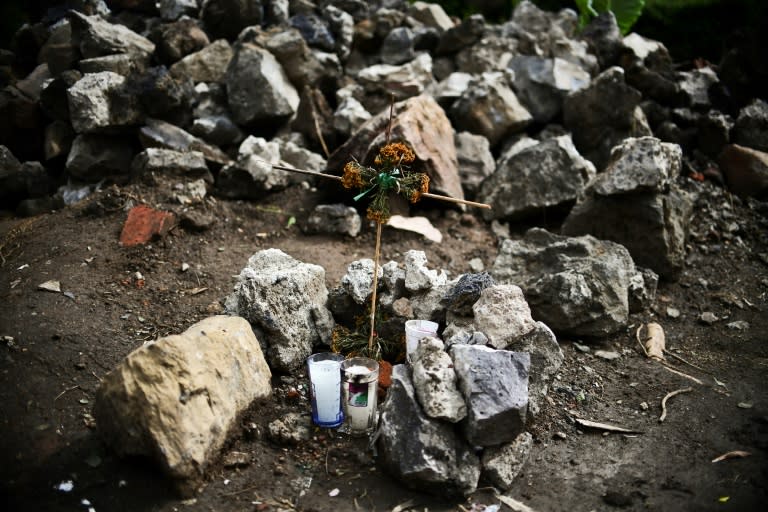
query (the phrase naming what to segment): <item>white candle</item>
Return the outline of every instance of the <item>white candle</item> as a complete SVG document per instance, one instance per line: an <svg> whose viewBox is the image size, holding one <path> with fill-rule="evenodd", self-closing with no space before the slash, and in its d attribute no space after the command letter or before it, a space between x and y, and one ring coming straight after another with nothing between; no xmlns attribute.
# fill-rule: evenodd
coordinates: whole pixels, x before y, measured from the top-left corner
<svg viewBox="0 0 768 512"><path fill-rule="evenodd" d="M316 422L320 424L330 424L339 422L339 414L341 406L340 385L341 381L340 372L340 362L332 360L320 360L310 362L310 379L313 390L312 397L316 411Z"/></svg>

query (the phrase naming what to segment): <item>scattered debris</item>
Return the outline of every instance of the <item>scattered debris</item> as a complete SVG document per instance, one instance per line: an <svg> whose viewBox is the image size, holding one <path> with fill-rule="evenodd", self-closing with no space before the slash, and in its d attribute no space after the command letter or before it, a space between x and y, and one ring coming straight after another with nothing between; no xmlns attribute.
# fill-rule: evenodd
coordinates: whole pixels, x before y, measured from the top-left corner
<svg viewBox="0 0 768 512"><path fill-rule="evenodd" d="M175 215L170 212L157 210L145 205L138 205L131 209L125 222L120 237L120 244L124 247L129 247L144 244L156 237L163 237L172 229L175 224Z"/></svg>
<svg viewBox="0 0 768 512"><path fill-rule="evenodd" d="M340 490L338 488L334 488L327 494L331 497L335 497L339 495L340 494Z"/></svg>
<svg viewBox="0 0 768 512"><path fill-rule="evenodd" d="M615 360L620 358L622 356L618 352L614 351L596 350L594 355L599 358L610 361Z"/></svg>
<svg viewBox="0 0 768 512"><path fill-rule="evenodd" d="M658 420L660 423L664 421L667 414L666 403L668 399L675 396L679 394L686 393L693 391L693 388L689 387L684 388L670 392L662 399L661 403L662 413Z"/></svg>
<svg viewBox="0 0 768 512"><path fill-rule="evenodd" d="M750 326L749 322L745 321L734 321L727 324L726 325L727 328L735 330L747 330L751 327Z"/></svg>
<svg viewBox="0 0 768 512"><path fill-rule="evenodd" d="M48 291L57 293L61 293L61 285L60 281L54 280L50 280L45 282L38 285L38 290Z"/></svg>
<svg viewBox="0 0 768 512"><path fill-rule="evenodd" d="M749 409L753 408L753 404L752 403L744 402L739 402L737 405L738 408L745 409Z"/></svg>
<svg viewBox="0 0 768 512"><path fill-rule="evenodd" d="M747 457L752 454L748 451L736 450L734 451L730 451L723 454L713 459L711 462L714 463L720 462L728 459L735 458L742 458Z"/></svg>
<svg viewBox="0 0 768 512"><path fill-rule="evenodd" d="M387 225L396 229L414 232L420 234L426 238L436 243L441 243L442 239L442 233L434 227L426 217L419 216L415 217L405 217L398 215L393 215L387 223Z"/></svg>
<svg viewBox="0 0 768 512"><path fill-rule="evenodd" d="M504 495L496 494L495 496L496 498L515 512L534 512L534 509L531 508L523 503L512 498Z"/></svg>
<svg viewBox="0 0 768 512"><path fill-rule="evenodd" d="M679 318L681 314L680 310L676 308L672 307L667 307L666 309L666 313L669 318Z"/></svg>
<svg viewBox="0 0 768 512"><path fill-rule="evenodd" d="M609 432L615 432L629 434L641 434L643 431L636 430L600 422L597 422L580 418L574 418L574 421L581 426L591 428L602 430Z"/></svg>
<svg viewBox="0 0 768 512"><path fill-rule="evenodd" d="M709 325L711 325L715 323L719 320L720 320L714 313L710 312L705 312L700 315L699 320L703 323Z"/></svg>

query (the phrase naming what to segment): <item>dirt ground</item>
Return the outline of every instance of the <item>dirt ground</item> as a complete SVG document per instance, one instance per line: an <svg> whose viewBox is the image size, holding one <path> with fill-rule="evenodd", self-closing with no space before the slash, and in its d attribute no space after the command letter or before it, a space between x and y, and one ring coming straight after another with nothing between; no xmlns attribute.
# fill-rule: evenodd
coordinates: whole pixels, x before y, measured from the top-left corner
<svg viewBox="0 0 768 512"><path fill-rule="evenodd" d="M276 247L303 261L324 266L329 287L335 287L351 261L372 256L375 230L366 225L360 237L304 235L299 228L313 204L327 201L323 194L297 186L254 202L213 199L189 208L215 218L215 225L202 233L178 226L165 239L135 248L119 247L118 238L129 205L143 203L183 213L163 187L131 186L104 190L74 206L32 219L0 218L0 385L1 423L0 506L3 510L190 511L302 510L309 511L406 510L405 502L419 511L480 510L502 502L486 484L472 496L453 501L412 491L379 470L365 441L318 428L311 440L298 446L277 446L264 435L268 422L293 410L309 414L305 374L274 375L274 398L249 410L232 433L223 454L235 451L247 453L247 465L214 464L200 493L193 499L179 499L162 475L147 461L118 459L101 445L90 413L100 378L133 349L156 337L185 330L194 322L221 311L221 301L232 289L234 278L254 251ZM508 495L537 511L648 510L760 510L768 500L768 399L768 204L742 201L711 184L687 180L684 187L701 193L691 225L687 268L677 283L661 282L652 310L632 317L626 331L603 341L558 338L566 357L541 414L528 427L536 439L530 458ZM428 216L446 238L437 245L414 233L384 229L382 261L397 260L408 249L425 250L431 268L445 268L453 276L469 271L468 260L479 257L489 268L497 252L497 237L475 213L428 207L418 213ZM668 355L669 364L701 381L701 385L645 358L634 335L638 325L658 321L666 330L668 350L692 365ZM623 434L579 426L575 418L616 424L639 433ZM59 279L64 294L37 290L39 283ZM666 402L666 420L659 422L664 395L687 388ZM717 456L739 450L750 454L712 463ZM618 351L619 359L597 358L596 350ZM699 318L708 311L718 318L710 325ZM514 225L511 236L519 236L526 226ZM749 322L746 329L733 328L736 321ZM69 481L74 487L68 492L58 488Z"/></svg>

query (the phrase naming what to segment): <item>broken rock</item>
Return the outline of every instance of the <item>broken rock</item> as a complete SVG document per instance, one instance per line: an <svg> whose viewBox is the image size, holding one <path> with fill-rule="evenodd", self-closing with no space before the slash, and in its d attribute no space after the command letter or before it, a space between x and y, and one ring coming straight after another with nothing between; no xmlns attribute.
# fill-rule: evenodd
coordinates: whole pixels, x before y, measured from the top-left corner
<svg viewBox="0 0 768 512"><path fill-rule="evenodd" d="M424 413L417 399L409 369L404 365L396 365L393 369L391 386L388 391L386 400L382 407L378 443L381 463L384 468L406 485L415 489L440 494L466 495L476 490L480 472L479 460L467 443L458 436L453 424L432 419Z"/></svg>
<svg viewBox="0 0 768 512"><path fill-rule="evenodd" d="M314 343L329 343L333 322L330 311L326 308L328 293L325 282L325 271L321 266L300 262L278 249L267 249L253 255L238 277L232 294L227 297L225 304L226 312L246 318L257 332L260 340L268 345L267 358L273 368L282 371L289 371L300 367L311 353Z"/></svg>
<svg viewBox="0 0 768 512"><path fill-rule="evenodd" d="M445 351L443 341L433 337L425 337L420 340L412 357L413 363L413 385L415 389L417 398L425 414L431 418L456 423L463 419L467 414L467 410L463 395L459 391L451 357Z"/></svg>
<svg viewBox="0 0 768 512"><path fill-rule="evenodd" d="M94 414L101 435L105 442L120 455L142 455L154 458L175 481L180 490L186 494L193 492L210 462L218 453L240 414L256 400L268 397L271 393L271 372L262 354L259 343L247 322L239 317L214 316L195 324L182 334L169 336L147 344L134 351L110 373L105 376L97 392Z"/></svg>
<svg viewBox="0 0 768 512"><path fill-rule="evenodd" d="M162 237L166 235L175 224L175 215L171 212L157 210L146 205L138 205L130 210L127 218L124 224L120 237L120 244L124 247L130 247L147 243L156 237Z"/></svg>
<svg viewBox="0 0 768 512"><path fill-rule="evenodd" d="M530 365L530 357L527 353L498 350L478 345L453 345L450 350L460 389L467 405L468 414L462 425L467 441L474 446L491 446L511 442L524 430L528 403L528 384Z"/></svg>

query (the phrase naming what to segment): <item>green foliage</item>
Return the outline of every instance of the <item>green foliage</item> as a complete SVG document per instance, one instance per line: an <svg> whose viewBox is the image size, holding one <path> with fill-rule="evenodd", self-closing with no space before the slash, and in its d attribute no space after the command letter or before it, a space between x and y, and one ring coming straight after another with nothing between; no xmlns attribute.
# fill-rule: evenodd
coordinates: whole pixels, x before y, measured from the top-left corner
<svg viewBox="0 0 768 512"><path fill-rule="evenodd" d="M645 5L645 0L574 0L580 12L580 21L583 26L592 18L603 12L612 11L615 16L618 25L623 35L628 33L631 28L640 16Z"/></svg>

